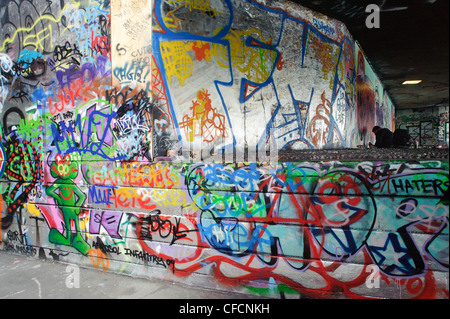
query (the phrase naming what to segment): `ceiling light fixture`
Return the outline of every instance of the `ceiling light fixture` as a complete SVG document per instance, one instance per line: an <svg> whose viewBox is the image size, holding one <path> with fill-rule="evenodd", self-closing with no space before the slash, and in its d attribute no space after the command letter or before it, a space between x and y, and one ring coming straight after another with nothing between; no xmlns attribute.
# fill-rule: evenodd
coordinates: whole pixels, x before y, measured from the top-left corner
<svg viewBox="0 0 450 319"><path fill-rule="evenodd" d="M422 80L409 80L402 83L404 85L414 85L418 84L422 82Z"/></svg>

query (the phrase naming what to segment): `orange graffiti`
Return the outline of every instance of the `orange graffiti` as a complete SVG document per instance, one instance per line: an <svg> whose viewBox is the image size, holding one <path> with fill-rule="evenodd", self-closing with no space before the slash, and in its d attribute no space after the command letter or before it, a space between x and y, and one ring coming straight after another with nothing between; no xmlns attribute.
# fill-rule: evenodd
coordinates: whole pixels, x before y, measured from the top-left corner
<svg viewBox="0 0 450 319"><path fill-rule="evenodd" d="M322 147L327 144L328 130L329 125L330 109L331 105L330 101L325 98L325 90L321 96L322 103L318 105L316 109L316 113L311 119L307 132L307 136L315 147Z"/></svg>
<svg viewBox="0 0 450 319"><path fill-rule="evenodd" d="M329 73L333 74L337 64L339 55L339 50L334 50L331 44L324 41L316 36L311 32L308 39L309 47L312 53L316 59L322 62L322 69L323 75L325 80L328 80Z"/></svg>
<svg viewBox="0 0 450 319"><path fill-rule="evenodd" d="M209 62L211 58L211 48L209 43L201 41L197 41L192 45L192 49L195 53L195 56L198 61L203 61L201 60L205 59L205 61Z"/></svg>
<svg viewBox="0 0 450 319"><path fill-rule="evenodd" d="M212 107L211 102L210 95L207 90L203 89L197 92L197 100L192 101L192 116L186 115L183 118L183 122L180 123L180 128L184 128L186 138L191 142L194 140L194 136L201 136L204 142L213 142L216 138L220 137L224 138L227 137L227 132L225 126L225 116L218 113L217 109Z"/></svg>
<svg viewBox="0 0 450 319"><path fill-rule="evenodd" d="M89 255L93 264L96 269L100 269L99 268L101 265L104 273L107 271L109 267L109 261L107 256L102 252L100 248L95 249L97 250L91 248L89 251Z"/></svg>

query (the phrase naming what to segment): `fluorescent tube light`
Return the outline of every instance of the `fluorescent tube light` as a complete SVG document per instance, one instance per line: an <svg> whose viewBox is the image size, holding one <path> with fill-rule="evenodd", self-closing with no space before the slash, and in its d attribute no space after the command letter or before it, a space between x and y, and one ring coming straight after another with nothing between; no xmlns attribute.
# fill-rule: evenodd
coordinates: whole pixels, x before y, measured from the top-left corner
<svg viewBox="0 0 450 319"><path fill-rule="evenodd" d="M422 82L422 80L409 80L404 82L403 81L403 85L414 85L418 84Z"/></svg>

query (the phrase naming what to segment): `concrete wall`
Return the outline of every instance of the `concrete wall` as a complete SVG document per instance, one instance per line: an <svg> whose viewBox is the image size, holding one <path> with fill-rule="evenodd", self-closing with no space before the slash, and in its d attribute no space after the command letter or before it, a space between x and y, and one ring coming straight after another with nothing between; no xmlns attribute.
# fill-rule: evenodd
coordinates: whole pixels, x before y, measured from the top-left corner
<svg viewBox="0 0 450 319"><path fill-rule="evenodd" d="M272 142L279 149L315 149L353 147L363 144L367 145L372 140L371 129L375 124L393 129L394 108L358 44L352 38L343 24L285 1L205 1L202 7L194 8L189 1L156 1L154 20L153 47L155 62L163 91L158 86L154 86L154 92L162 106L169 106L173 124L173 132L165 132L173 143L179 143L187 149L186 143L195 143L194 148L210 149L230 145L239 148L261 149Z"/></svg>
<svg viewBox="0 0 450 319"><path fill-rule="evenodd" d="M206 287L282 297L343 297L442 298L448 296L448 157L400 160L387 158L339 160L330 149L355 147L372 140L371 127L376 124L392 128L394 109L358 45L341 23L287 2L265 1L112 1L50 2L40 1L2 1L0 12L0 95L1 133L0 162L1 246L4 251L57 260L137 276L167 279ZM278 152L306 149L323 150L324 158L276 162ZM222 162L221 150L226 150L227 163Z"/></svg>
<svg viewBox="0 0 450 319"><path fill-rule="evenodd" d="M409 130L411 135L419 141L419 145L426 147L434 146L448 148L449 144L449 106L444 107L428 107L419 109L399 110L396 114L396 127L400 127Z"/></svg>

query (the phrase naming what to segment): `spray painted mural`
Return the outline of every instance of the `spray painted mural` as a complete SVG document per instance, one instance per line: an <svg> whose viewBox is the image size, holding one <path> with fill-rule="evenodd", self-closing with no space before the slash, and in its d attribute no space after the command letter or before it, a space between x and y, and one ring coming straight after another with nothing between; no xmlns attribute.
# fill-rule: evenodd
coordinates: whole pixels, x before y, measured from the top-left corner
<svg viewBox="0 0 450 319"><path fill-rule="evenodd" d="M250 148L263 149L270 139L277 149L315 149L355 147L372 141L371 131L374 124L393 129L393 107L388 95L384 91L359 47L342 23L316 16L310 12L293 7L288 4L263 1L236 1L217 1L156 1L154 18L153 49L155 60L166 96L162 104L168 104L175 121L171 140L181 144L192 143L193 137L197 137L195 148L209 149L230 145L238 149ZM198 101L197 94L207 95L207 102Z"/></svg>
<svg viewBox="0 0 450 319"><path fill-rule="evenodd" d="M260 160L268 149L319 149L352 147L368 143L372 124L393 125L393 108L362 53L343 25L285 2L213 0L208 1L166 0L51 2L44 0L2 0L0 15L0 109L1 121L0 168L1 246L4 251L57 260L144 277L163 278L206 287L282 297L311 296L434 298L448 297L448 162L413 162L315 162L281 163ZM211 161L215 153L255 149L259 160ZM191 160L194 152L200 152L200 161Z"/></svg>

